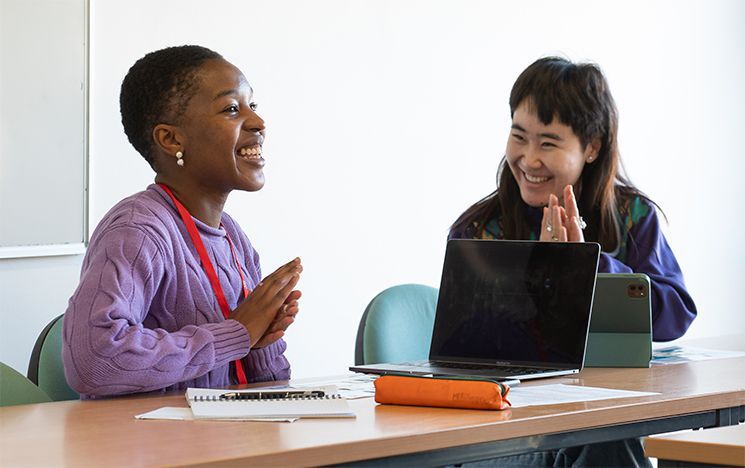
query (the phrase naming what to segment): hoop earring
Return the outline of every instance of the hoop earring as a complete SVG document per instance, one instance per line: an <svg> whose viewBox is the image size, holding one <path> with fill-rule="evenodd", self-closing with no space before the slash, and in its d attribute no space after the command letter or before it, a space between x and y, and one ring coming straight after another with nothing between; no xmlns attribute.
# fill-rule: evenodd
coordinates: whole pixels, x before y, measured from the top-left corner
<svg viewBox="0 0 745 468"><path fill-rule="evenodd" d="M178 166L183 167L184 166L183 153L182 151L177 151L175 155L177 159L177 161L176 162Z"/></svg>

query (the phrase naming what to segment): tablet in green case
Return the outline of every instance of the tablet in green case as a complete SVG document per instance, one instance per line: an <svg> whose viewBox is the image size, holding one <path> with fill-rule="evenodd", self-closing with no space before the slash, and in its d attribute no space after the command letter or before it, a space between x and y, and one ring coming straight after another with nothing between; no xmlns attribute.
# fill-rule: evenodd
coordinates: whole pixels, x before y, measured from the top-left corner
<svg viewBox="0 0 745 468"><path fill-rule="evenodd" d="M584 366L589 367L649 367L652 354L652 331L651 318L650 281L647 275L639 273L598 273L596 281Z"/></svg>

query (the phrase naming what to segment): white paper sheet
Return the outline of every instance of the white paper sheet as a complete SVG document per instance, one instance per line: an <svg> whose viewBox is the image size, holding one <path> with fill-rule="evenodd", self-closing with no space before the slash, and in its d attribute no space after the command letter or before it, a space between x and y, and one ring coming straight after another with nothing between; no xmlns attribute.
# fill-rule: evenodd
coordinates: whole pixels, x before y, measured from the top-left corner
<svg viewBox="0 0 745 468"><path fill-rule="evenodd" d="M705 360L714 359L718 359L745 356L745 352L716 350L684 346L673 345L661 348L654 349L651 365L663 365Z"/></svg>
<svg viewBox="0 0 745 468"><path fill-rule="evenodd" d="M135 416L135 419L150 419L173 420L193 420L193 416L190 408L174 407L163 407L146 413L140 414Z"/></svg>
<svg viewBox="0 0 745 468"><path fill-rule="evenodd" d="M190 408L178 407L163 407L152 411L135 416L136 419L147 420L151 419L164 420L194 420L192 412ZM288 418L286 419L260 419L248 420L242 419L238 420L224 419L220 421L245 421L268 422L294 422L299 418Z"/></svg>
<svg viewBox="0 0 745 468"><path fill-rule="evenodd" d="M591 401L608 399L647 396L657 394L652 392L642 392L563 384L550 384L546 385L526 386L511 387L508 398L513 407L520 407Z"/></svg>

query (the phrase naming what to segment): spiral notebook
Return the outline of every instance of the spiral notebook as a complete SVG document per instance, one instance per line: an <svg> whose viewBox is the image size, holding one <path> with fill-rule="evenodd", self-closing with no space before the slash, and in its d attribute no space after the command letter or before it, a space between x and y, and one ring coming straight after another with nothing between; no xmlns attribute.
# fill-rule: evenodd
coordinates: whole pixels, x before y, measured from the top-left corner
<svg viewBox="0 0 745 468"><path fill-rule="evenodd" d="M258 419L324 418L354 418L355 414L350 410L347 400L333 390L329 391L327 387L316 389L303 389L324 394L321 396L305 397L257 398L261 392L266 393L266 390L242 390L238 391L192 388L188 388L186 392L186 398L195 419L239 420ZM228 399L224 397L230 395ZM239 397L235 398L236 393Z"/></svg>

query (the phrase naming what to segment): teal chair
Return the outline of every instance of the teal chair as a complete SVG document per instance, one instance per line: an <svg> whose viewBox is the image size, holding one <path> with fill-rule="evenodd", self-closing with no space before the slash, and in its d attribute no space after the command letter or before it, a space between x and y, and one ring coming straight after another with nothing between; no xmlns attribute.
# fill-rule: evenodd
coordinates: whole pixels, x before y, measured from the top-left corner
<svg viewBox="0 0 745 468"><path fill-rule="evenodd" d="M48 402L52 401L49 396L32 382L20 373L5 364L0 362L0 406L7 406L27 404Z"/></svg>
<svg viewBox="0 0 745 468"><path fill-rule="evenodd" d="M432 287L416 284L403 284L386 289L373 298L363 313L358 329L355 350L355 365L372 364L384 362L399 362L424 359L428 359L431 341L438 290Z"/></svg>
<svg viewBox="0 0 745 468"><path fill-rule="evenodd" d="M27 374L29 379L45 392L55 401L80 399L79 394L70 388L65 377L61 354L62 350L62 314L51 321L41 332L34 346L31 356Z"/></svg>

